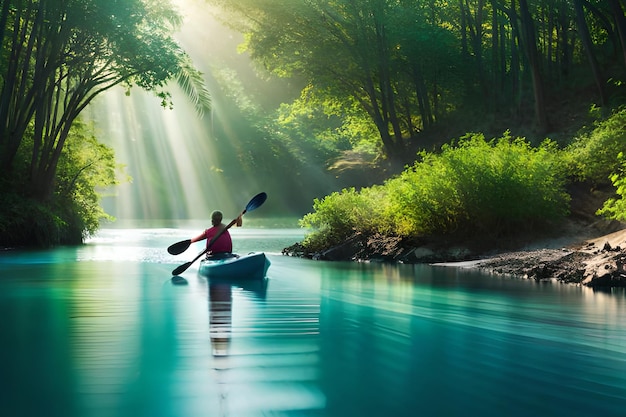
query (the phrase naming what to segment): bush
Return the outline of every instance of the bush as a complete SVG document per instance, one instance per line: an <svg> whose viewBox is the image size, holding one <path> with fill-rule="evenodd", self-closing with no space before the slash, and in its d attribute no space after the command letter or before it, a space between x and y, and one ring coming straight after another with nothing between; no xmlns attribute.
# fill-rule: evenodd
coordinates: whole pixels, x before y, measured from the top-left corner
<svg viewBox="0 0 626 417"><path fill-rule="evenodd" d="M79 243L97 231L102 220L111 220L112 217L105 213L100 204L101 195L96 190L112 186L118 183L116 175L120 168L115 162L114 150L101 143L89 132L84 124L78 121L74 125L65 147L57 169L56 186L53 200L54 210L66 222L64 243Z"/></svg>
<svg viewBox="0 0 626 417"><path fill-rule="evenodd" d="M565 171L560 152L553 142L547 141L535 149L522 138L513 139L508 135L487 142L481 134L462 137L457 145L445 145L440 153L420 153L420 161L383 185L363 189L359 192L352 188L314 201L314 212L306 215L301 221L301 225L315 229L304 242L309 251L339 243L354 232L375 233L405 237L457 233L461 234L498 236L541 228L566 216L568 212L569 196L565 191Z"/></svg>
<svg viewBox="0 0 626 417"><path fill-rule="evenodd" d="M511 233L521 228L529 230L565 216L568 211L569 196L565 192L565 172L560 163L558 151L554 143L546 142L537 148L533 148L523 139L512 139L507 135L487 142L481 134L462 137L457 146L445 145L440 154L422 154L422 161L390 183L398 191L390 193L396 213L403 213L400 221L407 224L407 216L410 222L409 227L398 224L398 230L403 234L439 234L453 232L491 234L497 235Z"/></svg>
<svg viewBox="0 0 626 417"><path fill-rule="evenodd" d="M621 221L626 221L626 158L624 153L620 153L617 158L620 164L620 171L610 176L611 183L616 187L616 194L620 197L611 198L605 202L602 208L596 214L604 216L609 219Z"/></svg>
<svg viewBox="0 0 626 417"><path fill-rule="evenodd" d="M619 162L616 156L621 152L626 154L626 109L622 108L606 119L596 123L596 127L587 134L580 135L566 148L565 159L571 176L582 181L586 180L596 184L608 183L610 176L619 170Z"/></svg>
<svg viewBox="0 0 626 417"><path fill-rule="evenodd" d="M340 192L335 192L321 199L314 199L313 212L306 215L300 220L300 226L315 230L308 235L303 243L309 250L316 251L342 242L355 232L371 232L376 230L374 223L376 219L376 213L380 211L380 206L376 206L379 199L374 196L377 191L382 191L380 187L373 187L357 192L355 188L344 189Z"/></svg>
<svg viewBox="0 0 626 417"><path fill-rule="evenodd" d="M68 138L59 162L56 174L54 188L50 198L44 201L35 200L29 195L28 168L29 154L19 155L13 168L11 180L6 180L0 183L0 193L3 197L3 203L0 207L0 246L35 246L44 247L62 244L77 244L83 242L84 238L96 232L102 219L111 219L100 206L100 196L95 187L107 187L116 184L116 167L113 151L97 141L93 135L88 134L87 129L80 121L76 121ZM19 150L24 153L25 146ZM32 140L29 136L24 141Z"/></svg>

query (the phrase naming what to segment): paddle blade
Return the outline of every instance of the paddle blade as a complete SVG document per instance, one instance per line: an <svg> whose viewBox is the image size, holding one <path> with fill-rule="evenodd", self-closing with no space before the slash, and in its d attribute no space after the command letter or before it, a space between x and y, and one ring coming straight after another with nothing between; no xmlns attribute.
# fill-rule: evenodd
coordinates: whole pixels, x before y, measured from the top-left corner
<svg viewBox="0 0 626 417"><path fill-rule="evenodd" d="M252 198L249 202L245 209L246 213L253 210L259 207L265 202L267 198L267 194L265 192L261 192Z"/></svg>
<svg viewBox="0 0 626 417"><path fill-rule="evenodd" d="M193 262L192 260L192 262L188 262L184 264L180 265L172 271L172 275L175 276L182 274L185 271L190 267Z"/></svg>
<svg viewBox="0 0 626 417"><path fill-rule="evenodd" d="M191 239L186 239L188 240L181 241L173 244L168 247L167 250L169 254L176 255L183 253L186 249L188 249L191 243Z"/></svg>

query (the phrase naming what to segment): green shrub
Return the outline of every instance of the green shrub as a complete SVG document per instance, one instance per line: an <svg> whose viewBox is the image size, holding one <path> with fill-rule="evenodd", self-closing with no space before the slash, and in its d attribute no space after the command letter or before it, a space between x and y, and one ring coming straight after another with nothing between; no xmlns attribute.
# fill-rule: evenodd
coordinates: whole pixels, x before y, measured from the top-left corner
<svg viewBox="0 0 626 417"><path fill-rule="evenodd" d="M96 191L119 183L115 174L121 169L115 162L114 150L101 143L90 133L85 125L79 121L74 124L58 166L56 178L56 187L53 201L56 213L66 222L65 233L63 239L64 243L79 243L97 231L102 220L108 220L112 219L100 206L101 195Z"/></svg>
<svg viewBox="0 0 626 417"><path fill-rule="evenodd" d="M624 153L619 153L617 159L620 164L620 168L619 172L612 174L610 177L611 182L616 188L616 194L620 197L611 198L606 201L601 209L596 213L610 219L621 221L626 221L626 158Z"/></svg>
<svg viewBox="0 0 626 417"><path fill-rule="evenodd" d="M314 212L306 215L301 221L302 226L313 228L314 232L303 242L311 251L339 243L355 232L374 233L411 237L427 235L457 233L467 235L501 236L521 230L531 231L563 218L568 212L569 196L565 191L565 171L560 152L553 142L547 141L535 148L521 138L513 139L508 135L487 142L481 134L474 134L461 138L457 145L445 145L440 154L420 153L420 161L383 185L363 189L359 192L352 188L314 201Z"/></svg>
<svg viewBox="0 0 626 417"><path fill-rule="evenodd" d="M621 152L626 152L626 108L622 108L606 119L597 122L595 128L588 133L579 136L566 148L565 159L571 176L580 180L587 180L596 184L606 183L611 175L619 170L619 163L616 156Z"/></svg>
<svg viewBox="0 0 626 417"><path fill-rule="evenodd" d="M423 235L438 232L445 233L455 230L461 204L456 186L454 173L439 155L423 153L421 155L422 161L407 169L399 176L387 181L389 203L385 214L395 233L401 236Z"/></svg>
<svg viewBox="0 0 626 417"><path fill-rule="evenodd" d="M77 244L82 242L84 238L96 232L102 219L111 219L100 206L100 195L95 188L112 186L117 182L116 175L117 167L114 160L114 154L111 149L100 143L96 139L80 121L76 121L69 135L57 168L53 192L50 198L44 201L35 200L29 195L28 168L29 155L25 151L26 147L20 148L21 155L16 161L11 179L0 182L0 194L4 200L0 208L0 246L36 246L43 247L61 244ZM24 138L25 142L32 140L29 136Z"/></svg>
<svg viewBox="0 0 626 417"><path fill-rule="evenodd" d="M442 148L441 154L422 154L422 160L391 183L397 191L390 194L399 219L398 230L401 234L439 234L457 231L469 233L499 234L513 232L518 228L531 229L567 215L569 196L564 192L565 180L564 170L560 164L558 151L554 143L546 142L536 149L523 139L513 139L506 135L488 142L480 134L463 137L456 146L447 145Z"/></svg>
<svg viewBox="0 0 626 417"><path fill-rule="evenodd" d="M344 189L340 192L335 192L321 199L314 199L313 212L306 215L300 220L300 226L315 230L308 235L303 243L310 250L317 250L340 243L355 232L371 232L377 229L374 224L376 220L375 212L380 212L380 206L377 207L377 201L383 198L376 198L375 194L382 190L378 187L373 187L357 192L355 188Z"/></svg>

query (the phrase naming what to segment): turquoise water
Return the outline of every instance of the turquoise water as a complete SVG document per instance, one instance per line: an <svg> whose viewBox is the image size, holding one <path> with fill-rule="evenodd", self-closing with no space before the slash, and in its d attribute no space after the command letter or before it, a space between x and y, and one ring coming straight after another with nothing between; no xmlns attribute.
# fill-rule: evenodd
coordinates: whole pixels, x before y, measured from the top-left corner
<svg viewBox="0 0 626 417"><path fill-rule="evenodd" d="M175 258L164 250L170 244L194 234L195 230L165 229L107 229L84 246L43 251L0 252L0 405L3 416L134 416L510 416L626 416L626 295L623 290L600 292L586 288L485 275L472 270L423 266L318 262L281 256L280 249L302 239L299 229L242 229L233 230L234 245L240 253L265 250L272 262L266 283L239 285L214 284L197 275L197 263L183 274L184 285L172 284L171 269L195 256L202 248L200 243Z"/></svg>

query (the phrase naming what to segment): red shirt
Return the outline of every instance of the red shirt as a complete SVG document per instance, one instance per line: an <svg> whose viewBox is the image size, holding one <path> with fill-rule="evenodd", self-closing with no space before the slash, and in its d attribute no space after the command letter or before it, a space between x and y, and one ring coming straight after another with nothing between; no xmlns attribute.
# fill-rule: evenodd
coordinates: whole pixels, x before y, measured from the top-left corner
<svg viewBox="0 0 626 417"><path fill-rule="evenodd" d="M232 252L232 240L228 230L225 230L222 234L212 245L209 249L211 253L217 253ZM203 235L207 240L207 247L211 240L222 228L218 226L214 226L204 231Z"/></svg>

